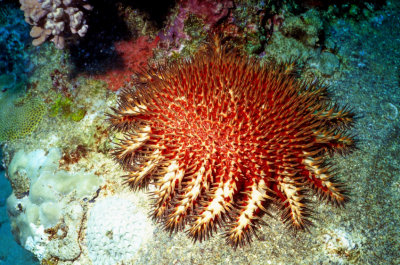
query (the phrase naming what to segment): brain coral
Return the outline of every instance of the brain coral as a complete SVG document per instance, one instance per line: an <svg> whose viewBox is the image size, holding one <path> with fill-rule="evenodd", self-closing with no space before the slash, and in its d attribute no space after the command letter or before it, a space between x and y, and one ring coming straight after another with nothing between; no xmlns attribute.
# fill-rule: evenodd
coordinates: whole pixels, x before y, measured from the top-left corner
<svg viewBox="0 0 400 265"><path fill-rule="evenodd" d="M31 99L22 104L15 104L6 98L0 101L0 105L2 106L0 113L0 141L10 141L18 139L30 134L34 131L42 119L46 109L42 101L35 99Z"/></svg>
<svg viewBox="0 0 400 265"><path fill-rule="evenodd" d="M133 258L135 254L141 247L148 237L152 235L152 227L147 218L145 213L141 213L133 203L126 199L118 197L108 197L96 203L89 213L89 217L87 225L87 232L86 239L89 255L94 265L104 265L123 264Z"/></svg>

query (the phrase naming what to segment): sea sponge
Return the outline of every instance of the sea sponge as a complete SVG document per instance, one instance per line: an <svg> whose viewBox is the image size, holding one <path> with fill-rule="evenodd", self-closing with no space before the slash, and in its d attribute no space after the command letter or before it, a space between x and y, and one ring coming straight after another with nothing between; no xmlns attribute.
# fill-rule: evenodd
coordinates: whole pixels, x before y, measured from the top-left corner
<svg viewBox="0 0 400 265"><path fill-rule="evenodd" d="M2 106L0 113L0 141L12 141L23 137L32 133L37 127L46 111L45 105L41 100L33 98L26 100L22 103L14 103L7 98L3 99L0 103Z"/></svg>

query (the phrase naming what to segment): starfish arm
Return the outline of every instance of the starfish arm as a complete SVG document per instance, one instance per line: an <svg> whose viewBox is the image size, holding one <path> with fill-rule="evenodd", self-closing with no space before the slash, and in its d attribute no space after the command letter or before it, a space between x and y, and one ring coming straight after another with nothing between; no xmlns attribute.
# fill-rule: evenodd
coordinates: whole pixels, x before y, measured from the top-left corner
<svg viewBox="0 0 400 265"><path fill-rule="evenodd" d="M282 217L285 223L289 223L293 225L293 227L300 229L304 229L306 226L311 224L311 222L308 218L310 210L306 206L306 201L302 193L304 189L304 184L298 182L293 178L286 177L280 180L279 180L276 186L276 192L284 210Z"/></svg>
<svg viewBox="0 0 400 265"><path fill-rule="evenodd" d="M341 132L334 128L328 130L324 129L314 131L315 138L316 142L330 154L334 153L345 154L352 150L355 145L354 139L351 137L345 135Z"/></svg>
<svg viewBox="0 0 400 265"><path fill-rule="evenodd" d="M354 120L354 114L350 111L348 107L340 108L336 105L334 105L329 108L329 106L315 114L316 117L324 122L329 126L336 129L342 129L350 127L353 124Z"/></svg>
<svg viewBox="0 0 400 265"><path fill-rule="evenodd" d="M124 176L125 178L125 182L135 189L147 186L151 178L153 178L153 174L158 168L160 163L163 159L160 150L156 149L149 154L150 155L143 157L146 159L137 165L131 166L130 170L128 175Z"/></svg>
<svg viewBox="0 0 400 265"><path fill-rule="evenodd" d="M118 101L118 108L111 108L114 114L107 114L108 118L108 121L113 129L119 131L125 131L129 130L132 126L135 127L135 123L137 123L138 119L144 115L149 113L147 106L139 101L140 97L132 98L132 90L123 90L120 97Z"/></svg>
<svg viewBox="0 0 400 265"><path fill-rule="evenodd" d="M235 247L242 246L248 242L249 243L252 241L251 236L257 232L258 228L257 223L263 222L260 218L261 212L267 213L263 205L266 201L272 199L268 194L268 189L266 189L266 185L263 179L259 183L255 182L251 185L250 189L245 193L246 199L242 201L236 210L236 215L233 217L228 229L225 233L228 243Z"/></svg>
<svg viewBox="0 0 400 265"><path fill-rule="evenodd" d="M194 173L190 173L185 171L186 174L183 181L186 182L182 184L184 192L180 194L175 197L173 203L174 207L173 208L168 215L166 219L165 228L170 231L177 231L182 229L188 220L188 216L193 212L193 208L194 204L197 200L202 194L206 190L204 189L207 185L207 180L211 174L211 170L209 166L209 161L207 158L202 161L198 161L196 164Z"/></svg>
<svg viewBox="0 0 400 265"><path fill-rule="evenodd" d="M145 145L149 141L150 137L150 126L145 126L145 127L125 133L125 137L118 143L113 153L113 155L118 162L126 169L131 167L134 162L134 158L136 151Z"/></svg>
<svg viewBox="0 0 400 265"><path fill-rule="evenodd" d="M177 160L172 160L169 164L161 167L156 173L154 178L157 189L153 191L150 195L154 198L154 212L152 215L154 219L159 220L165 217L166 213L171 206L171 201L173 198L175 188L179 187L185 174L185 171L179 167Z"/></svg>
<svg viewBox="0 0 400 265"><path fill-rule="evenodd" d="M201 207L198 212L194 215L194 219L189 230L188 229L188 234L195 240L193 241L199 240L200 242L206 239L211 236L213 231L216 231L217 227L221 222L225 222L226 217L233 207L233 197L237 191L235 181L231 180L232 181L223 182L221 181L216 189L212 190L204 199L202 203L204 206Z"/></svg>
<svg viewBox="0 0 400 265"><path fill-rule="evenodd" d="M309 171L308 175L306 176L313 189L323 198L337 205L343 205L348 199L348 198L342 184L336 181L333 174L329 166L323 165L323 159L313 159L309 157L309 158L304 159L304 163Z"/></svg>

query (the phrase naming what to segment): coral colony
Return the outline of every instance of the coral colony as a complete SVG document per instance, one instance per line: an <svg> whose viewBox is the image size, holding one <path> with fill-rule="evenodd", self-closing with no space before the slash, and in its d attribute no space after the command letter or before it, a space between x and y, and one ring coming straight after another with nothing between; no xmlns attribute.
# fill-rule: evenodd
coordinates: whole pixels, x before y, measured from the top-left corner
<svg viewBox="0 0 400 265"><path fill-rule="evenodd" d="M218 40L201 50L190 59L156 69L141 75L134 88L123 90L119 99L118 106L108 118L112 128L125 136L116 144L113 155L127 172L126 181L133 189L144 189L151 182L156 188L150 192L153 201L153 217L162 223L166 230L173 232L185 229L188 235L195 240L204 241L220 228L224 231L227 240L234 248L248 243L264 221L261 217L271 212L271 207L277 205L281 212L283 222L296 229L303 229L311 224L309 199L314 191L322 199L341 207L348 198L342 184L336 180L334 171L327 161L328 156L335 153L346 154L354 145L354 140L344 132L353 122L353 113L338 107L329 100L326 87L317 82L301 82L294 76L292 65L261 65L258 61L242 56L236 51L222 46Z"/></svg>
<svg viewBox="0 0 400 265"><path fill-rule="evenodd" d="M49 38L54 43L57 48L62 49L65 45L65 37L74 34L76 34L82 37L87 33L88 26L84 17L84 14L92 9L92 6L87 3L86 0L80 0L76 1L70 0L20 0L21 8L24 12L26 22L33 26L30 32L30 34L33 39L33 45L37 46L41 44Z"/></svg>

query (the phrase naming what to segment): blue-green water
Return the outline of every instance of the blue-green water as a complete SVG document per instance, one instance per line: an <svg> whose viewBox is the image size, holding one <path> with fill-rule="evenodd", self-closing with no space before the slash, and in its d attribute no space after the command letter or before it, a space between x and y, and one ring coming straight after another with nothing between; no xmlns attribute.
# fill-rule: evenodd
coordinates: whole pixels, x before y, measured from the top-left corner
<svg viewBox="0 0 400 265"><path fill-rule="evenodd" d="M9 220L7 215L6 202L7 197L11 194L12 190L9 182L5 177L5 172L0 170L0 264L5 265L32 265L39 264L39 262L30 252L26 250L16 243L11 233L11 229Z"/></svg>

